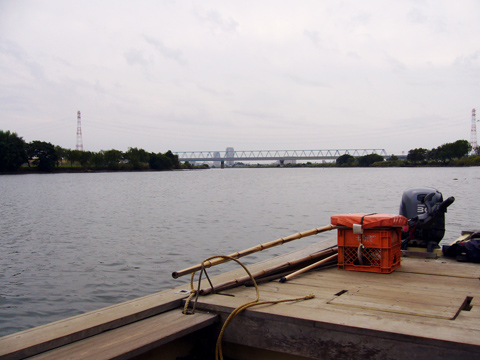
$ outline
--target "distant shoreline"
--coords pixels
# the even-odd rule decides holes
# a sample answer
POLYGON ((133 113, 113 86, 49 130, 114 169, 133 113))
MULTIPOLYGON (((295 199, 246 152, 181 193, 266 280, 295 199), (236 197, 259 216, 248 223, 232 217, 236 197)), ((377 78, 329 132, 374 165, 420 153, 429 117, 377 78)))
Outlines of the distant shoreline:
POLYGON ((87 169, 76 168, 68 169, 57 169, 51 172, 44 172, 37 169, 33 169, 29 170, 26 168, 28 170, 21 170, 13 172, 0 172, 0 175, 17 175, 40 174, 64 174, 73 173, 71 174, 80 173, 104 173, 137 172, 169 172, 182 171, 203 170, 207 168, 180 169, 163 170, 141 169, 99 169, 101 170, 87 169))
MULTIPOLYGON (((345 169, 368 168, 440 168, 463 167, 480 167, 480 160, 471 165, 459 164, 398 164, 394 165, 386 164, 374 164, 370 166, 339 166, 333 163, 317 164, 290 164, 282 166, 278 165, 245 165, 229 167, 224 167, 227 169, 255 169, 290 168, 334 168, 345 169)), ((95 173, 143 172, 158 172, 183 171, 202 170, 221 169, 214 167, 205 167, 187 168, 162 170, 148 169, 128 169, 124 168, 118 169, 88 169, 76 167, 69 168, 65 167, 58 168, 51 172, 44 172, 39 170, 35 167, 30 168, 26 167, 14 172, 0 172, 0 175, 17 175, 42 174, 95 173)))

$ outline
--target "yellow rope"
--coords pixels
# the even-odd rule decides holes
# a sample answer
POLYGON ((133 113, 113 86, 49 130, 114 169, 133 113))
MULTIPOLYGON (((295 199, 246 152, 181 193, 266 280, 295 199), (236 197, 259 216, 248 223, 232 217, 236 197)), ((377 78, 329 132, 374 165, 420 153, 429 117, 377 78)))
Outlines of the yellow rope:
POLYGON ((215 255, 204 260, 201 264, 201 272, 198 281, 198 289, 194 290, 194 279, 195 271, 192 275, 190 281, 191 292, 186 301, 183 313, 186 314, 193 314, 195 310, 196 300, 191 312, 188 311, 189 305, 194 296, 197 300, 200 291, 201 277, 204 270, 205 263, 215 258, 222 258, 228 260, 232 260, 239 264, 248 274, 256 290, 256 296, 255 300, 246 303, 236 308, 228 317, 223 325, 217 340, 216 346, 215 359, 218 360, 223 360, 222 338, 227 327, 234 318, 240 313, 250 307, 268 304, 276 304, 284 302, 289 302, 305 300, 314 298, 313 293, 303 297, 289 299, 266 301, 259 301, 259 288, 253 276, 247 268, 238 260, 230 256, 222 255, 215 255))
POLYGON ((229 315, 224 324, 221 330, 217 340, 216 347, 215 360, 223 360, 222 338, 228 324, 240 313, 250 307, 259 305, 272 304, 276 304, 284 302, 289 302, 305 300, 313 299, 315 297, 313 294, 309 294, 309 295, 302 297, 290 299, 277 300, 271 301, 257 301, 257 300, 249 302, 238 307, 229 315))

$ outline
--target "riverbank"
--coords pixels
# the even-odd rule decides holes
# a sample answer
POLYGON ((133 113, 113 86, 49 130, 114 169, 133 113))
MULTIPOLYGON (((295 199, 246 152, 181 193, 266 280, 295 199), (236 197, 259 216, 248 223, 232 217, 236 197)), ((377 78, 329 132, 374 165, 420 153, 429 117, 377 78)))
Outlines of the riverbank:
POLYGON ((100 169, 92 168, 84 168, 77 166, 70 167, 66 166, 56 167, 53 171, 47 172, 39 170, 38 167, 31 167, 25 166, 16 171, 4 172, 0 172, 0 175, 15 175, 38 174, 60 174, 93 173, 119 173, 124 172, 128 173, 143 172, 166 172, 177 171, 200 170, 210 169, 208 166, 200 166, 182 167, 175 169, 162 169, 140 168, 135 168, 127 166, 123 166, 116 169, 112 169, 104 168, 100 169))
MULTIPOLYGON (((349 165, 339 165, 335 163, 291 163, 282 165, 277 163, 273 164, 247 164, 241 163, 227 168, 250 168, 254 169, 263 168, 438 168, 461 167, 473 167, 480 166, 480 156, 475 157, 469 157, 451 161, 444 164, 436 162, 430 162, 414 163, 404 160, 400 160, 376 162, 369 166, 349 165)), ((181 164, 181 168, 177 169, 168 169, 156 170, 148 167, 138 168, 134 168, 126 164, 115 169, 101 168, 103 169, 89 168, 85 168, 78 166, 65 166, 57 167, 52 171, 47 173, 106 173, 129 172, 152 172, 196 170, 202 170, 214 168, 214 166, 210 167, 208 164, 204 164, 196 166, 181 164)), ((40 170, 36 167, 29 167, 25 166, 14 172, 0 172, 0 175, 44 174, 45 172, 40 170)))

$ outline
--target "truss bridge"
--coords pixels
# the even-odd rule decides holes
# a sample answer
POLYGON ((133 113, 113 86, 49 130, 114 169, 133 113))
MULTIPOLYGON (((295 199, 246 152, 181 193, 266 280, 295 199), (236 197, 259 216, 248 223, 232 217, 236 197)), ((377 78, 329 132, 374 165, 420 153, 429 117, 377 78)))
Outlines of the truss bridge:
POLYGON ((235 151, 230 147, 225 151, 203 151, 175 152, 180 162, 207 162, 211 161, 220 163, 223 168, 225 164, 232 165, 236 162, 269 161, 278 161, 283 165, 285 161, 301 160, 305 161, 316 160, 334 161, 339 157, 346 154, 350 155, 354 157, 359 157, 372 154, 377 154, 383 156, 387 156, 385 149, 337 149, 315 150, 263 150, 241 151, 235 151))

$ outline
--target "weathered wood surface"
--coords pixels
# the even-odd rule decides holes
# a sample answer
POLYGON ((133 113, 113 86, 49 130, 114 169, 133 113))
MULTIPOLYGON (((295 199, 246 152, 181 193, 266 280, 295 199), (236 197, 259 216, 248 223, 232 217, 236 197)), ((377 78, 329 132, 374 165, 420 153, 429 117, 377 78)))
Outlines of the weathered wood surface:
MULTIPOLYGON (((0 359, 20 359, 31 356, 93 336, 109 330, 115 329, 146 318, 180 307, 183 299, 187 298, 189 289, 188 279, 184 279, 179 282, 179 287, 94 311, 34 328, 0 338, 0 359), (178 293, 180 289, 186 292, 178 293)), ((335 244, 334 238, 321 242, 317 242, 304 249, 279 257, 272 258, 255 264, 250 267, 254 272, 266 267, 280 264, 287 259, 296 259, 335 244)), ((240 268, 214 277, 217 282, 229 280, 240 274, 244 275, 244 270, 240 268)))
POLYGON ((37 354, 75 341, 149 317, 181 306, 182 299, 188 295, 175 293, 172 289, 164 292, 158 293, 91 312, 23 331, 0 338, 0 359, 19 359, 37 354))
MULTIPOLYGON (((246 310, 232 322, 225 333, 226 342, 300 355, 313 359, 337 359, 341 358, 378 359, 427 358, 431 359, 452 358, 473 359, 480 358, 480 268, 478 264, 461 263, 447 259, 402 258, 402 266, 391 274, 381 274, 340 270, 332 268, 308 272, 286 283, 271 282, 260 285, 260 300, 273 300, 299 297, 314 293, 315 299, 274 305, 264 305, 246 310)), ((186 295, 175 293, 180 289, 190 290, 185 279, 178 288, 8 336, 0 339, 0 358, 21 358, 66 345, 42 356, 56 352, 64 357, 79 352, 86 358, 93 353, 83 353, 81 349, 94 349, 102 343, 110 349, 118 348, 117 339, 124 338, 126 343, 138 332, 140 337, 133 342, 145 350, 149 345, 141 345, 142 338, 153 344, 162 344, 161 336, 167 340, 169 335, 157 329, 159 336, 149 333, 148 328, 170 323, 172 319, 159 320, 155 315, 179 306, 186 295), (98 345, 86 346, 90 342, 98 345), (85 337, 99 334, 89 339, 85 337)), ((200 298, 196 308, 221 315, 223 320, 235 308, 255 298, 254 288, 243 286, 223 292, 234 296, 210 295, 200 298)), ((296 259, 335 244, 335 239, 313 243, 302 250, 247 266, 253 272, 280 264, 291 259, 296 259)), ((243 276, 244 270, 240 268, 214 277, 214 284, 243 276)), ((182 321, 190 321, 188 315, 181 315, 175 310, 182 321)), ((124 351, 126 358, 134 355, 136 350, 124 351)))
MULTIPOLYGON (((418 352, 426 354, 430 351, 433 358, 440 358, 446 354, 468 358, 480 358, 480 268, 478 264, 460 263, 447 259, 425 259, 403 258, 401 268, 390 274, 381 274, 340 270, 333 268, 306 273, 286 283, 272 282, 260 285, 260 300, 272 300, 298 297, 313 293, 315 298, 307 301, 255 307, 247 310, 239 316, 242 320, 235 319, 225 333, 225 340, 250 346, 259 346, 258 338, 265 338, 265 343, 272 342, 272 349, 288 352, 299 345, 287 340, 288 336, 302 338, 305 353, 298 354, 317 359, 307 348, 316 347, 320 350, 323 337, 326 345, 338 349, 326 333, 336 332, 337 344, 347 344, 349 339, 358 346, 369 343, 365 358, 372 357, 377 350, 379 359, 386 355, 392 346, 403 351, 405 357, 414 342, 418 352), (272 333, 276 334, 282 341, 272 339, 272 333), (470 302, 471 309, 467 310, 466 302, 470 302), (291 333, 282 335, 282 331, 291 333)), ((197 308, 226 314, 245 302, 253 300, 255 295, 254 289, 240 287, 225 292, 235 297, 215 295, 200 298, 197 308)), ((322 354, 323 358, 335 358, 334 353, 322 354)), ((403 358, 400 353, 390 358, 403 358)), ((352 347, 350 356, 356 353, 352 347)))
POLYGON ((160 346, 198 330, 213 324, 218 319, 218 315, 198 312, 192 315, 183 315, 181 309, 177 309, 158 315, 78 341, 70 344, 38 355, 30 358, 30 360, 61 360, 66 359, 75 360, 96 359, 94 360, 113 359, 128 359, 145 353, 160 346))

